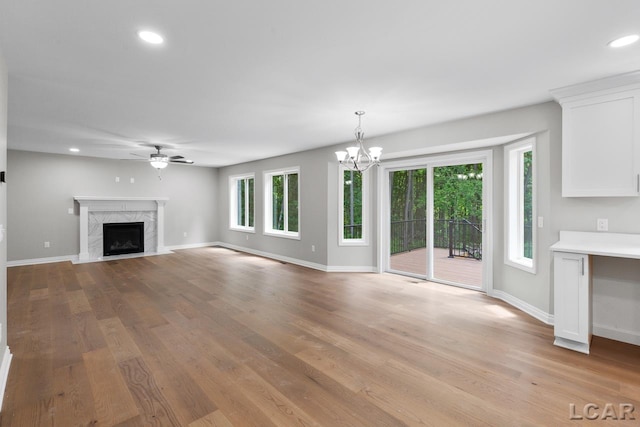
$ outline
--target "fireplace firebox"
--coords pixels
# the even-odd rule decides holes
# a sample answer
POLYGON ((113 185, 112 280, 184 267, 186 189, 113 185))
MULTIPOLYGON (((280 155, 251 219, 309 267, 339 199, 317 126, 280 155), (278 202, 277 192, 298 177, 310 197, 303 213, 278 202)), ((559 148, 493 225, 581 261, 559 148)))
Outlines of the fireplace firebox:
POLYGON ((131 222, 127 223, 103 223, 103 255, 106 256, 118 255, 144 252, 144 222, 131 222))

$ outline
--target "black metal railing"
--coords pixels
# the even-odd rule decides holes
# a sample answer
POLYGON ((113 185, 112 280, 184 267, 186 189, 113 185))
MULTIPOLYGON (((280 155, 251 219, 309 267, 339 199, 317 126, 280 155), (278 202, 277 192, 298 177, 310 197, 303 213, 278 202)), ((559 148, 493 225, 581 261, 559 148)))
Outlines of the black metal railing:
POLYGON ((362 225, 345 225, 344 227, 344 231, 343 233, 344 239, 361 239, 362 237, 362 225))
POLYGON ((466 219, 451 219, 446 221, 447 233, 447 246, 441 246, 449 248, 449 257, 466 257, 482 260, 482 233, 481 224, 471 222, 466 219))
POLYGON ((418 220, 398 221, 391 221, 391 254, 409 251, 414 249, 426 247, 426 219, 416 219, 418 220))
MULTIPOLYGON (((434 241, 433 246, 437 248, 448 248, 450 257, 467 257, 482 260, 482 231, 481 224, 472 222, 466 219, 441 219, 434 221, 433 237, 434 241)), ((421 219, 402 221, 392 221, 390 233, 391 241, 390 254, 394 254, 426 247, 426 219, 421 219)))

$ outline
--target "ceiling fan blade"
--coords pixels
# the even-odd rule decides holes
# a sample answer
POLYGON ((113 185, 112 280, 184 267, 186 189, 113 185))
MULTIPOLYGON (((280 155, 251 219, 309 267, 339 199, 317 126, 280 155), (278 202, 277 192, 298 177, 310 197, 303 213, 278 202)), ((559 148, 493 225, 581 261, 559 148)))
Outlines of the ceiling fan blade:
POLYGON ((180 155, 177 155, 169 157, 170 160, 179 160, 184 159, 184 157, 180 155))
POLYGON ((147 156, 149 155, 142 155, 135 153, 129 153, 130 155, 140 157, 146 159, 150 158, 147 156))
POLYGON ((171 163, 188 164, 192 164, 195 163, 191 160, 176 160, 170 159, 169 162, 171 163))

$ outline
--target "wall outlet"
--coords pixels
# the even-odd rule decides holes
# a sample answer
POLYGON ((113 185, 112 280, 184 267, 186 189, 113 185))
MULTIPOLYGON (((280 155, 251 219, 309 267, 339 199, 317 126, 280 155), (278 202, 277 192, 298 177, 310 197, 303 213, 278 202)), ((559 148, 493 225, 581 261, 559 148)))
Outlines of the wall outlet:
POLYGON ((599 218, 598 220, 597 218, 597 231, 608 231, 608 219, 603 219, 599 218))
POLYGON ((315 252, 315 245, 311 245, 311 248, 312 252, 315 252))
POLYGON ((44 248, 50 248, 50 243, 49 241, 45 241, 44 244, 44 248))
POLYGON ((187 237, 187 233, 186 230, 183 234, 183 237, 187 237))
POLYGON ((132 184, 135 183, 135 180, 132 176, 130 179, 130 183, 132 184))
POLYGON ((120 182, 120 179, 117 175, 115 178, 115 182, 118 183, 120 182))
POLYGON ((72 215, 73 213, 74 215, 74 208, 68 208, 68 214, 72 215))
POLYGON ((246 235, 246 239, 248 242, 249 238, 249 235, 246 235))
POLYGON ((544 226, 544 218, 541 216, 540 215, 537 219, 537 222, 538 228, 543 228, 544 226))

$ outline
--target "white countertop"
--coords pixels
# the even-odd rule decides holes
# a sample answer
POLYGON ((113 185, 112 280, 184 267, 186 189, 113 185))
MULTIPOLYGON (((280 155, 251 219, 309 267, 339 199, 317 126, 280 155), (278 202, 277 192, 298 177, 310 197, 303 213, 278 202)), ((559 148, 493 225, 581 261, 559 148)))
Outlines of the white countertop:
POLYGON ((560 231, 560 240, 549 248, 556 252, 566 252, 588 254, 593 255, 640 259, 640 234, 596 232, 560 231))

